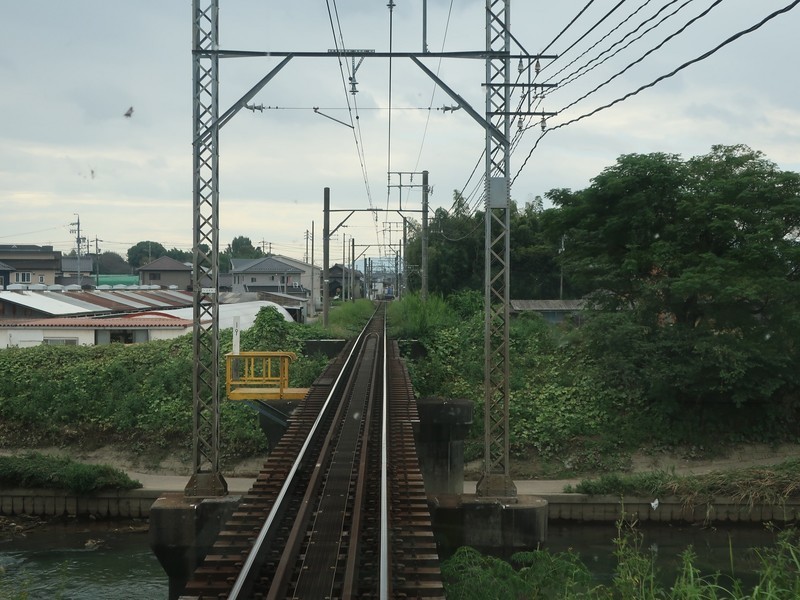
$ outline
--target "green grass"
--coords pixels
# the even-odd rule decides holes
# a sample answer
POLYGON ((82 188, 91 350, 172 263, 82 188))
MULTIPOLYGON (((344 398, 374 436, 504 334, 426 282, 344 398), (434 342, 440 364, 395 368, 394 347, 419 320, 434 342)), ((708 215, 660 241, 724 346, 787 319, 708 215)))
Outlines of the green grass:
POLYGON ((650 497, 675 497, 684 505, 691 506, 711 501, 715 497, 727 497, 739 504, 750 506, 759 504, 779 505, 790 499, 800 498, 800 460, 794 459, 767 467, 753 467, 735 470, 720 471, 702 475, 679 475, 670 471, 658 471, 630 474, 606 474, 594 479, 586 479, 575 485, 566 487, 564 491, 594 495, 612 495, 650 497))
POLYGON ((81 463, 66 457, 59 457, 32 452, 17 456, 0 456, 0 485, 4 488, 18 487, 23 488, 62 489, 78 494, 84 494, 106 490, 127 490, 143 487, 138 481, 130 479, 126 473, 107 465, 93 465, 81 463))

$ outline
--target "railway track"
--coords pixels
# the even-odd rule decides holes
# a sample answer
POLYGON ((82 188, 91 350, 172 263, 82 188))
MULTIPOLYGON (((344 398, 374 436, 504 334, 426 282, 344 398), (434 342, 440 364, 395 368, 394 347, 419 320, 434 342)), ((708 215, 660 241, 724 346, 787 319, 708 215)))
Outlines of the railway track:
POLYGON ((386 340, 384 308, 380 306, 369 323, 317 380, 292 418, 288 429, 267 459, 256 481, 222 529, 214 545, 187 585, 181 599, 272 599, 295 598, 310 600, 342 598, 444 598, 438 559, 425 492, 411 429, 418 416, 409 380, 395 343, 386 340))

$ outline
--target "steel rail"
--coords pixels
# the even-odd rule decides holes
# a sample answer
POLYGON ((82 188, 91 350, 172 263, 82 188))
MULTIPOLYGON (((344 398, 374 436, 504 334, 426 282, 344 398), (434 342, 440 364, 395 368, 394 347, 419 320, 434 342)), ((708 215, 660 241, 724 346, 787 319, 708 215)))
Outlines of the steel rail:
MULTIPOLYGON (((360 347, 369 325, 368 323, 361 332, 353 345, 342 369, 336 379, 305 441, 302 446, 272 507, 240 571, 228 596, 228 600, 244 600, 250 592, 249 588, 252 582, 255 570, 260 567, 257 563, 261 549, 277 521, 277 516, 281 514, 290 495, 290 491, 293 485, 294 479, 303 461, 311 443, 332 403, 332 398, 336 396, 342 384, 342 379, 354 363, 356 352, 360 347)), ((371 317, 370 324, 377 312, 371 317)))
POLYGON ((382 401, 381 430, 381 479, 380 488, 381 506, 380 529, 380 559, 379 596, 380 600, 388 600, 390 591, 389 552, 388 534, 389 528, 389 509, 390 505, 388 487, 388 444, 389 395, 387 375, 388 371, 386 339, 386 320, 384 317, 383 330, 382 401))

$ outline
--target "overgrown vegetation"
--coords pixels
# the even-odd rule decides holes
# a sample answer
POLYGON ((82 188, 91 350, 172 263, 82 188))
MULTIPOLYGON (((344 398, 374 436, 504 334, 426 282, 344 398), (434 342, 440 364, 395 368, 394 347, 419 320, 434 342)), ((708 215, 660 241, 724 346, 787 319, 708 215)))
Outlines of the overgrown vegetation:
MULTIPOLYGON (((757 151, 740 146, 714 146, 708 154, 688 159, 662 153, 625 155, 603 171, 583 190, 556 189, 546 195, 554 206, 545 210, 539 200, 511 208, 511 298, 529 299, 582 298, 589 300, 578 328, 566 324, 548 327, 522 314, 511 318, 511 450, 519 457, 533 451, 555 471, 570 472, 625 467, 625 453, 641 445, 718 447, 736 443, 797 441, 800 417, 800 345, 800 174, 782 171, 757 151)), ((429 350, 426 358, 412 366, 416 389, 422 394, 467 397, 481 403, 483 342, 480 293, 482 268, 476 264, 476 249, 482 246, 481 212, 472 213, 457 192, 450 211, 438 210, 432 220, 429 250, 431 292, 444 294, 450 310, 461 318, 456 324, 444 316, 432 327, 437 311, 421 312, 423 325, 415 325, 414 314, 404 317, 429 350)), ((420 262, 421 239, 409 243, 409 261, 420 262)))
MULTIPOLYGON (((0 352, 0 430, 0 447, 40 447, 50 445, 65 447, 76 444, 87 450, 109 444, 140 454, 181 453, 189 456, 192 436, 192 343, 190 335, 173 340, 129 345, 115 344, 100 346, 41 346, 30 348, 10 348, 0 352)), ((327 364, 326 357, 302 355, 303 341, 330 332, 285 321, 274 309, 262 309, 252 327, 242 334, 241 350, 284 350, 297 352, 298 360, 292 365, 290 386, 307 388, 327 364)), ((256 413, 246 405, 223 401, 221 408, 221 453, 223 464, 265 452, 268 442, 258 425, 256 413)), ((371 303, 365 301, 332 310, 331 320, 342 334, 346 333, 365 321, 364 312, 373 310, 371 303)), ((220 333, 221 353, 233 349, 230 329, 220 333)), ((221 363, 220 383, 225 382, 224 359, 221 363)))
POLYGON ((598 583, 576 553, 571 552, 551 554, 545 550, 513 554, 510 563, 494 557, 482 555, 470 547, 461 548, 441 566, 448 597, 464 600, 505 600, 517 598, 546 598, 554 600, 685 600, 791 600, 800 597, 800 535, 797 530, 788 530, 779 534, 774 547, 752 550, 758 559, 757 580, 753 586, 745 585, 734 572, 702 574, 696 565, 696 555, 690 546, 681 554, 679 567, 672 584, 664 584, 653 555, 642 548, 642 534, 628 524, 620 523, 615 544, 616 567, 610 584, 598 583))
POLYGON ((715 497, 728 497, 738 504, 749 506, 760 505, 780 505, 791 499, 800 498, 800 460, 796 459, 767 467, 755 467, 697 475, 679 475, 673 472, 661 470, 649 472, 626 474, 604 474, 596 478, 583 480, 574 486, 569 486, 564 491, 595 495, 612 495, 662 498, 668 496, 676 497, 682 504, 689 506, 710 502, 715 497))
POLYGON ((107 465, 90 465, 77 462, 67 457, 57 457, 34 452, 30 452, 19 456, 0 456, 0 486, 7 488, 50 488, 63 489, 78 494, 85 494, 109 489, 118 490, 128 490, 142 487, 139 482, 131 479, 124 472, 107 465))

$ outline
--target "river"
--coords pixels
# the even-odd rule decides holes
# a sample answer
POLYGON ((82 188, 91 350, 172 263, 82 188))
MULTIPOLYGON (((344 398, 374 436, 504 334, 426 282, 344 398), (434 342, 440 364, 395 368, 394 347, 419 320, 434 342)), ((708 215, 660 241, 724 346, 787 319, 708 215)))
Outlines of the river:
POLYGON ((0 600, 54 600, 115 600, 130 599, 153 600, 168 598, 168 579, 149 547, 149 536, 144 522, 106 523, 73 521, 31 529, 22 535, 3 534, 0 538, 0 600))
MULTIPOLYGON (((80 600, 165 599, 168 595, 168 581, 160 565, 151 552, 145 522, 99 522, 70 520, 33 529, 23 535, 0 537, 0 600, 43 599, 80 600)), ((718 571, 730 575, 732 565, 737 577, 750 584, 754 582, 753 570, 757 564, 749 548, 772 546, 776 535, 759 525, 726 525, 706 528, 674 524, 644 525, 642 551, 656 556, 663 583, 673 580, 679 554, 691 544, 698 555, 695 563, 706 575, 718 571)), ((570 549, 576 550, 599 582, 607 583, 612 576, 615 564, 613 539, 617 533, 613 524, 584 524, 572 522, 551 522, 547 549, 554 552, 570 549)))

